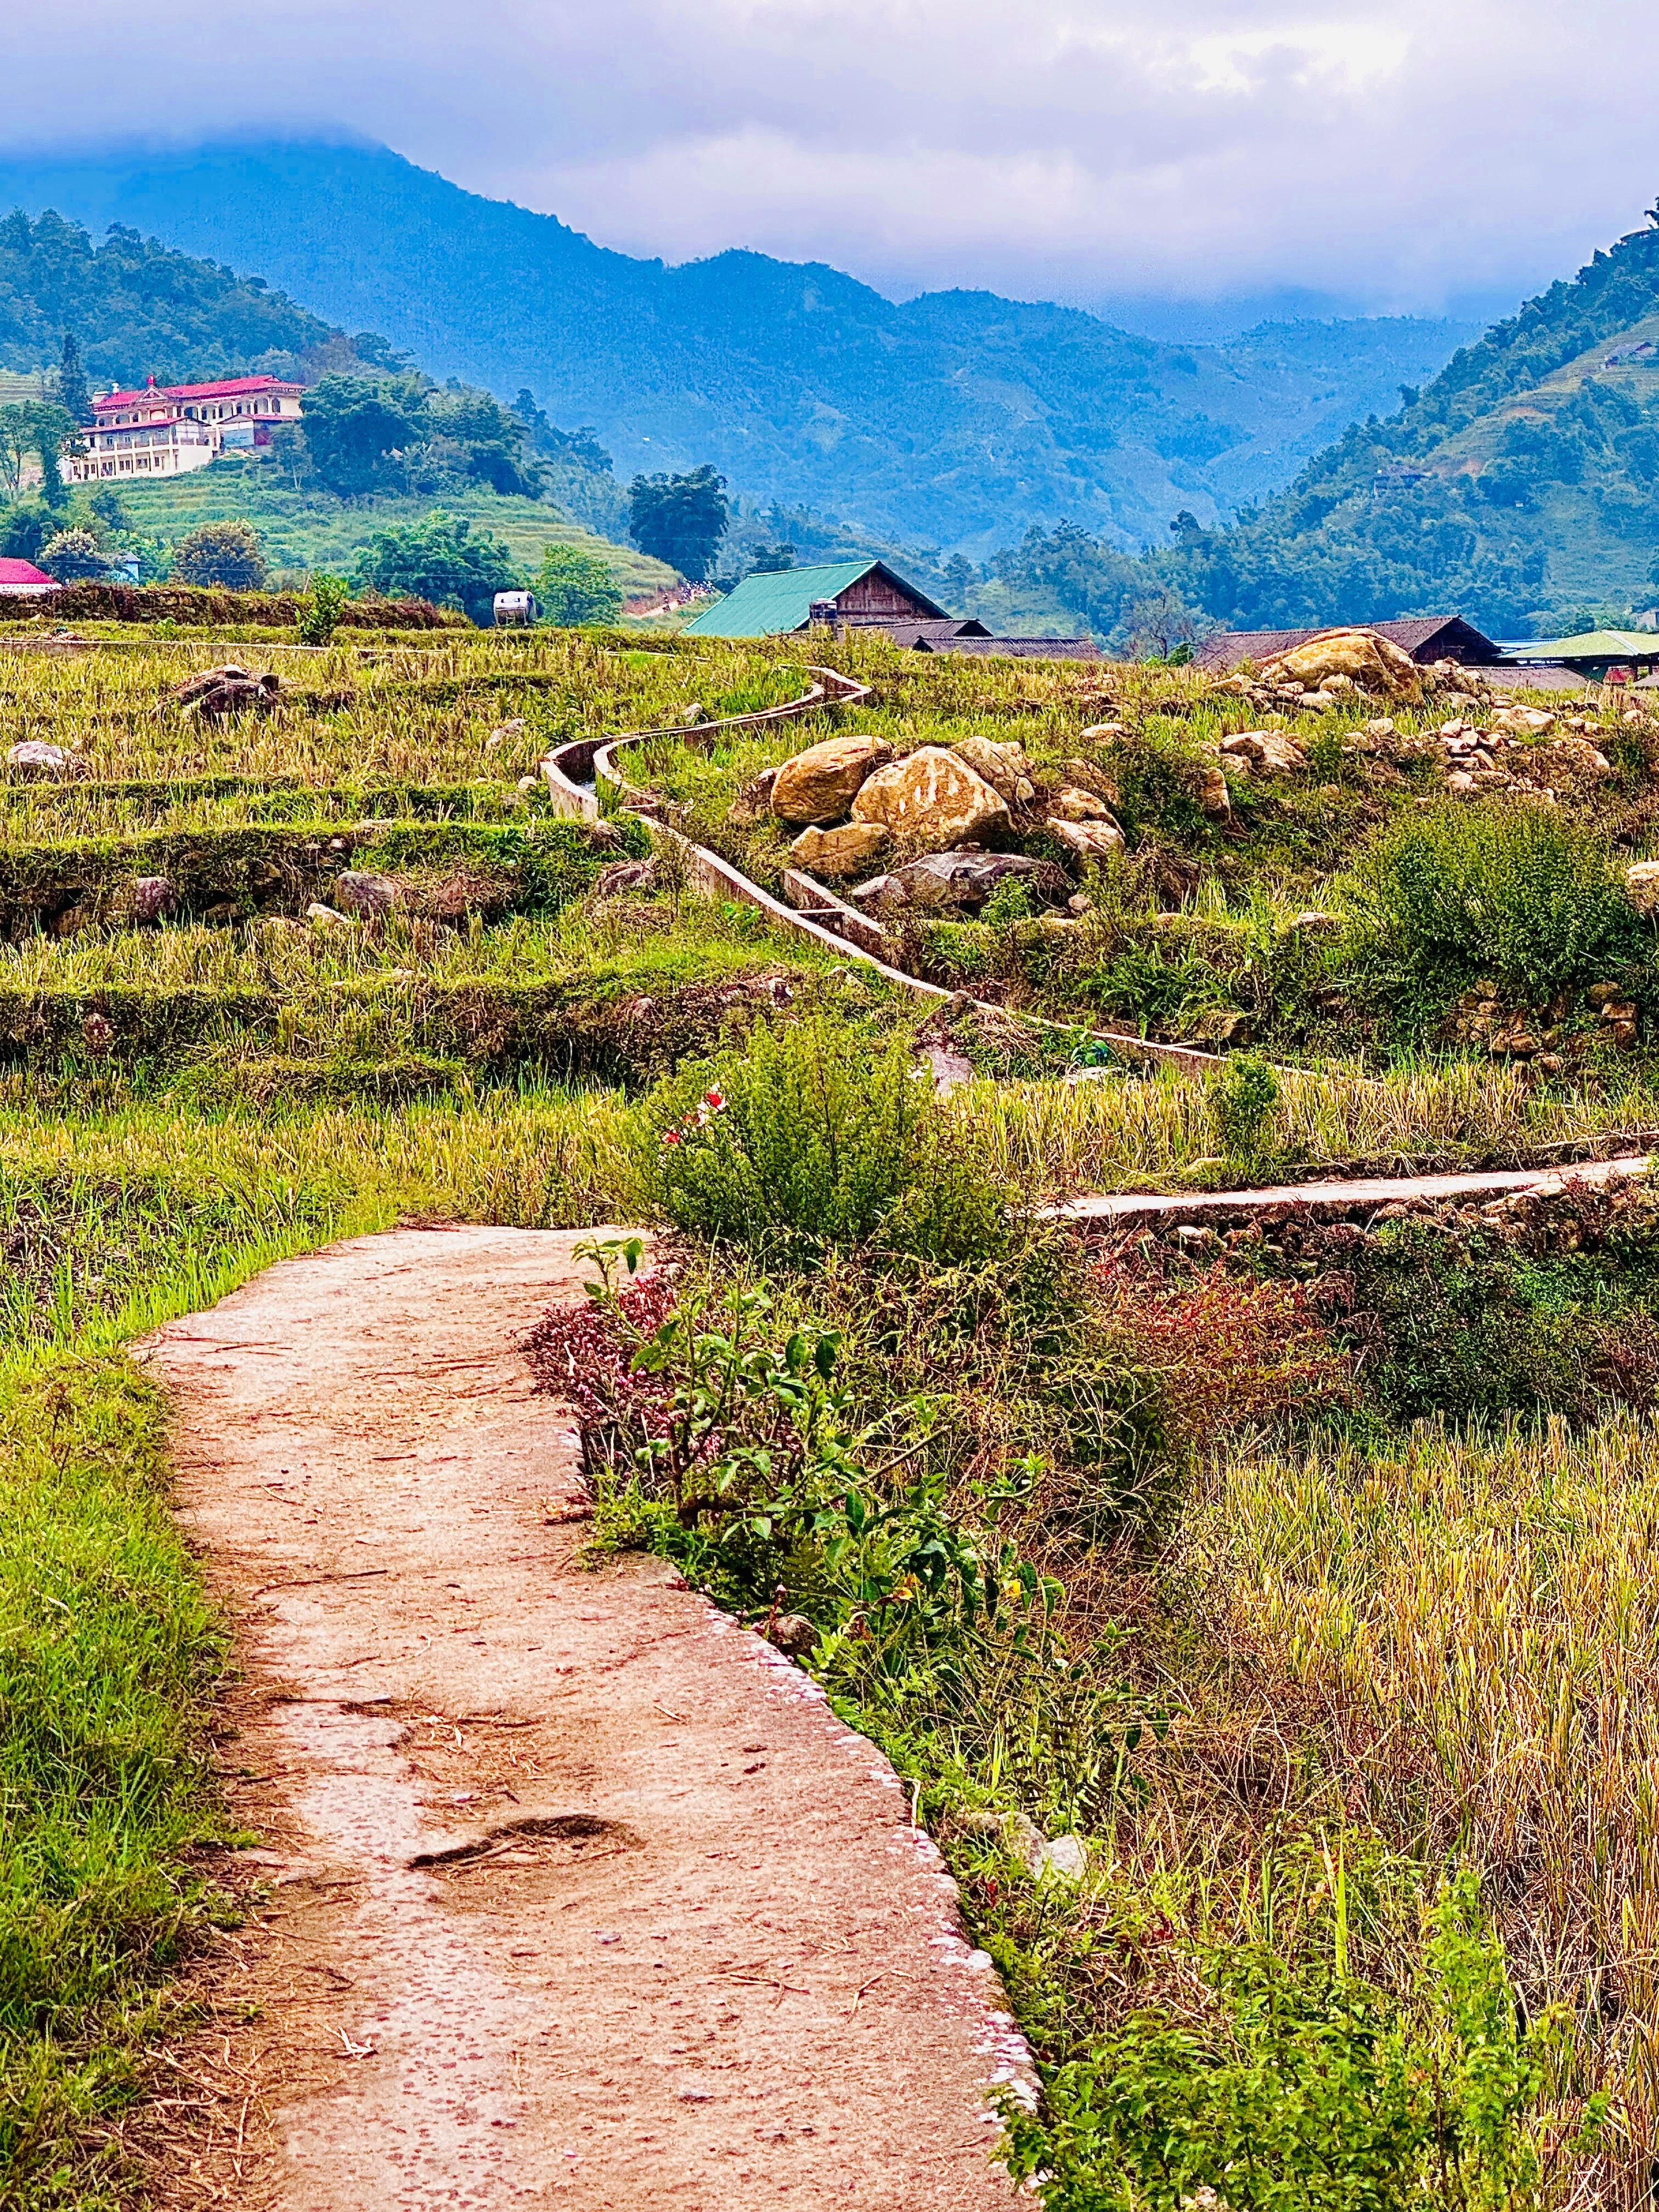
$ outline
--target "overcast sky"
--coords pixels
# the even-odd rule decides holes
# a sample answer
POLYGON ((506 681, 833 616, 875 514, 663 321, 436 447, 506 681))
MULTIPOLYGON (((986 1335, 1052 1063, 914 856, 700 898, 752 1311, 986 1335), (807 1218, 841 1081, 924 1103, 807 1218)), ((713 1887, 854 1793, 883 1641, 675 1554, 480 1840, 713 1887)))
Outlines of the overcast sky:
POLYGON ((678 261, 735 246, 834 263, 896 294, 958 283, 1078 301, 1205 301, 1302 292, 1371 313, 1511 303, 1638 222, 1659 193, 1659 13, 1648 0, 498 0, 463 11, 451 0, 174 0, 158 15, 102 0, 0 9, 0 142, 10 151, 76 149, 154 134, 173 143, 235 131, 346 132, 380 140, 468 187, 556 214, 607 245, 678 261))

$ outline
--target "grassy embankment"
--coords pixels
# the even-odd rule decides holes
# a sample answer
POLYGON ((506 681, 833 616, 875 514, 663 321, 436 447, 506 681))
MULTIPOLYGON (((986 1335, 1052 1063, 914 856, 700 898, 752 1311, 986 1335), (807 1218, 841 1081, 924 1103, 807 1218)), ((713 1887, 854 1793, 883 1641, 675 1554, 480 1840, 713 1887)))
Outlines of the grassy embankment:
POLYGON ((380 529, 423 520, 435 508, 467 519, 477 531, 488 531, 507 544, 515 561, 533 570, 549 545, 571 546, 603 560, 630 597, 658 592, 675 582, 673 571, 631 546, 611 543, 583 528, 548 502, 474 487, 438 497, 386 495, 347 502, 319 489, 301 490, 280 481, 274 467, 228 461, 159 483, 123 482, 118 489, 137 528, 171 544, 206 521, 246 518, 259 531, 273 574, 301 577, 319 568, 346 573, 362 546, 380 529))
MULTIPOLYGON (((721 1513, 665 1514, 660 1468, 621 1462, 605 1510, 614 1538, 667 1546, 740 1611, 764 1613, 777 1579, 823 1632, 814 1664, 921 1786, 1051 2077, 1053 2133, 1031 2147, 1056 2205, 1173 2206, 1208 2187, 1237 2206, 1419 2203, 1437 2159, 1470 2203, 1541 2203, 1559 2181, 1634 2206, 1657 2124, 1645 1993, 1655 1834, 1641 1716, 1659 1621, 1643 1589, 1654 1295, 1646 1212, 1527 1231, 1390 1228, 1357 1247, 1146 1248, 1104 1269, 1002 1205, 1101 1183, 1176 1184, 1203 1158, 1235 1178, 1346 1160, 1461 1163, 1607 1139, 1651 1117, 1643 1055, 1553 1084, 1480 1055, 1419 1049, 1374 1083, 1317 1065, 1243 1116, 1190 1080, 976 1084, 936 1115, 902 1063, 864 1057, 920 1017, 859 975, 657 880, 596 899, 592 885, 627 849, 550 819, 518 780, 556 738, 763 703, 799 688, 799 656, 772 647, 623 653, 569 637, 423 640, 365 665, 350 651, 307 663, 275 717, 216 729, 178 716, 166 692, 221 648, 171 642, 74 658, 16 654, 0 675, 4 736, 79 744, 80 779, 7 787, 0 971, 0 1225, 8 1255, 0 1530, 7 1882, 0 1905, 0 2172, 16 2202, 100 2202, 96 2116, 140 2081, 168 1972, 211 1911, 189 1847, 215 1826, 207 1725, 223 1647, 167 1519, 161 1413, 123 1346, 280 1255, 415 1214, 555 1225, 666 1212, 687 1237, 683 1308, 743 1292, 736 1335, 769 1353, 753 1399, 789 1495, 733 1489, 721 1513), (653 1132, 707 1082, 696 1057, 761 1023, 762 1044, 729 1060, 769 1171, 666 1180, 653 1132), (1018 1812, 1090 1840, 1083 1888, 1034 1881, 983 1814, 1018 1812), (385 922, 312 928, 303 912, 348 865, 396 877, 404 902, 385 922), (164 927, 131 926, 132 878, 174 880, 180 905, 164 927), (1255 2179, 1217 2163, 1248 2123, 1267 2144, 1255 2179), (794 1328, 839 1340, 804 1390, 794 1328), (816 1137, 829 1114, 856 1139, 831 1171, 816 1137), (1612 2108, 1601 2148, 1569 2148, 1602 2094, 1612 2108), (1515 2044, 1516 1999, 1549 2036, 1515 2044), (1326 2173, 1352 2154, 1370 2197, 1326 2173)), ((1100 674, 871 659, 886 727, 1075 741, 1100 674)))

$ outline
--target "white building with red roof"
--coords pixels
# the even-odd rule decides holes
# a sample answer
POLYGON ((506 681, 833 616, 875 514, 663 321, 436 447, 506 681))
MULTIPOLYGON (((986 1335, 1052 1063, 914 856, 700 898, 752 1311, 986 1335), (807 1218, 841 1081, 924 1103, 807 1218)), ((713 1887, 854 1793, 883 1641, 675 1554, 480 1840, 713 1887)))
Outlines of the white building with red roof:
POLYGON ((277 424, 300 421, 302 386, 270 375, 259 375, 202 384, 160 387, 152 377, 143 390, 111 392, 94 401, 94 422, 77 433, 82 451, 66 456, 65 476, 74 483, 178 475, 206 466, 226 452, 249 451, 268 445, 277 424))

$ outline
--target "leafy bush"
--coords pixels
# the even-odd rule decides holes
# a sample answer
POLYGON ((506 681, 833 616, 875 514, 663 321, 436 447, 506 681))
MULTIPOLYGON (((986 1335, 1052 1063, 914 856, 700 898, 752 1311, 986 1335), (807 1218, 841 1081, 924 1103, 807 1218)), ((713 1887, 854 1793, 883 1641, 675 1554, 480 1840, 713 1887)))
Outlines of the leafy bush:
POLYGON ((1228 1160, 1247 1169, 1258 1167, 1271 1155, 1270 1133, 1280 1093, 1277 1077, 1272 1066, 1256 1054, 1241 1052, 1228 1058, 1212 1081, 1206 1103, 1216 1138, 1228 1160))
POLYGON ((178 542, 173 551, 172 573, 174 581, 187 586, 250 592, 261 590, 267 581, 268 569, 263 544, 253 525, 242 520, 204 522, 178 542))
POLYGON ((1443 806, 1394 826, 1360 857, 1346 886, 1351 918, 1348 955, 1395 995, 1415 1000, 1423 1012, 1443 1005, 1478 975, 1490 975, 1503 989, 1535 1002, 1562 987, 1591 981, 1612 961, 1635 952, 1644 934, 1598 838, 1550 807, 1520 804, 1443 806))
POLYGON ((82 526, 59 531, 43 543, 39 557, 40 566, 60 582, 70 583, 103 577, 109 566, 109 559, 96 533, 82 526))
POLYGON ((945 1262, 1000 1251, 1007 1238, 1002 1196, 957 1141, 901 1037, 878 1048, 833 1017, 811 1015, 790 1024, 760 1022, 745 1042, 676 1073, 643 1102, 635 1151, 648 1198, 678 1225, 714 1237, 813 1253, 878 1239, 889 1247, 945 1262))
POLYGON ((301 642, 313 646, 325 646, 331 642, 343 617, 350 595, 344 579, 325 570, 313 574, 310 592, 301 604, 296 626, 301 642))
MULTIPOLYGON (((1267 1948, 1217 1949, 1195 1961, 1206 1988, 1176 2014, 1144 2011, 1048 2080, 1050 2118, 1012 2114, 1012 2171, 1020 2179, 1047 2172, 1048 2212, 1182 2212, 1199 2205, 1247 2212, 1399 2212, 1429 2204, 1458 2212, 1530 2212, 1551 2201, 1550 2179, 1528 2123, 1546 2080, 1559 2022, 1549 2015, 1522 2032, 1498 1942, 1483 1929, 1476 1881, 1466 1874, 1450 1881, 1435 1909, 1413 2003, 1401 2011, 1346 1970, 1346 1931, 1337 1917, 1334 1963, 1290 1963, 1267 1948)), ((1601 2100, 1591 2100, 1570 2147, 1589 2148, 1604 2120, 1601 2100)))
POLYGON ((474 532, 468 520, 434 513, 419 524, 392 525, 374 532, 357 558, 351 580, 356 590, 390 598, 416 597, 441 606, 458 605, 477 624, 489 621, 496 592, 520 587, 520 579, 509 548, 485 530, 474 532))

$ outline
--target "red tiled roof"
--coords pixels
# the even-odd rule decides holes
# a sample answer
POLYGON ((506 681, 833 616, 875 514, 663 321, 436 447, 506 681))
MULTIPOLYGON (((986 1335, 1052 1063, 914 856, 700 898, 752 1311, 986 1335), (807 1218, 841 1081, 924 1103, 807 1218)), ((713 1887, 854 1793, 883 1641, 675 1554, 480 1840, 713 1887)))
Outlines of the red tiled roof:
POLYGON ((184 385, 167 387, 149 386, 135 391, 112 393, 95 399, 94 410, 100 411, 162 400, 189 401, 270 394, 273 392, 296 392, 302 388, 293 381, 264 375, 196 385, 184 385))
POLYGON ((61 588, 54 580, 27 560, 0 557, 0 589, 19 590, 35 589, 52 591, 61 588))

